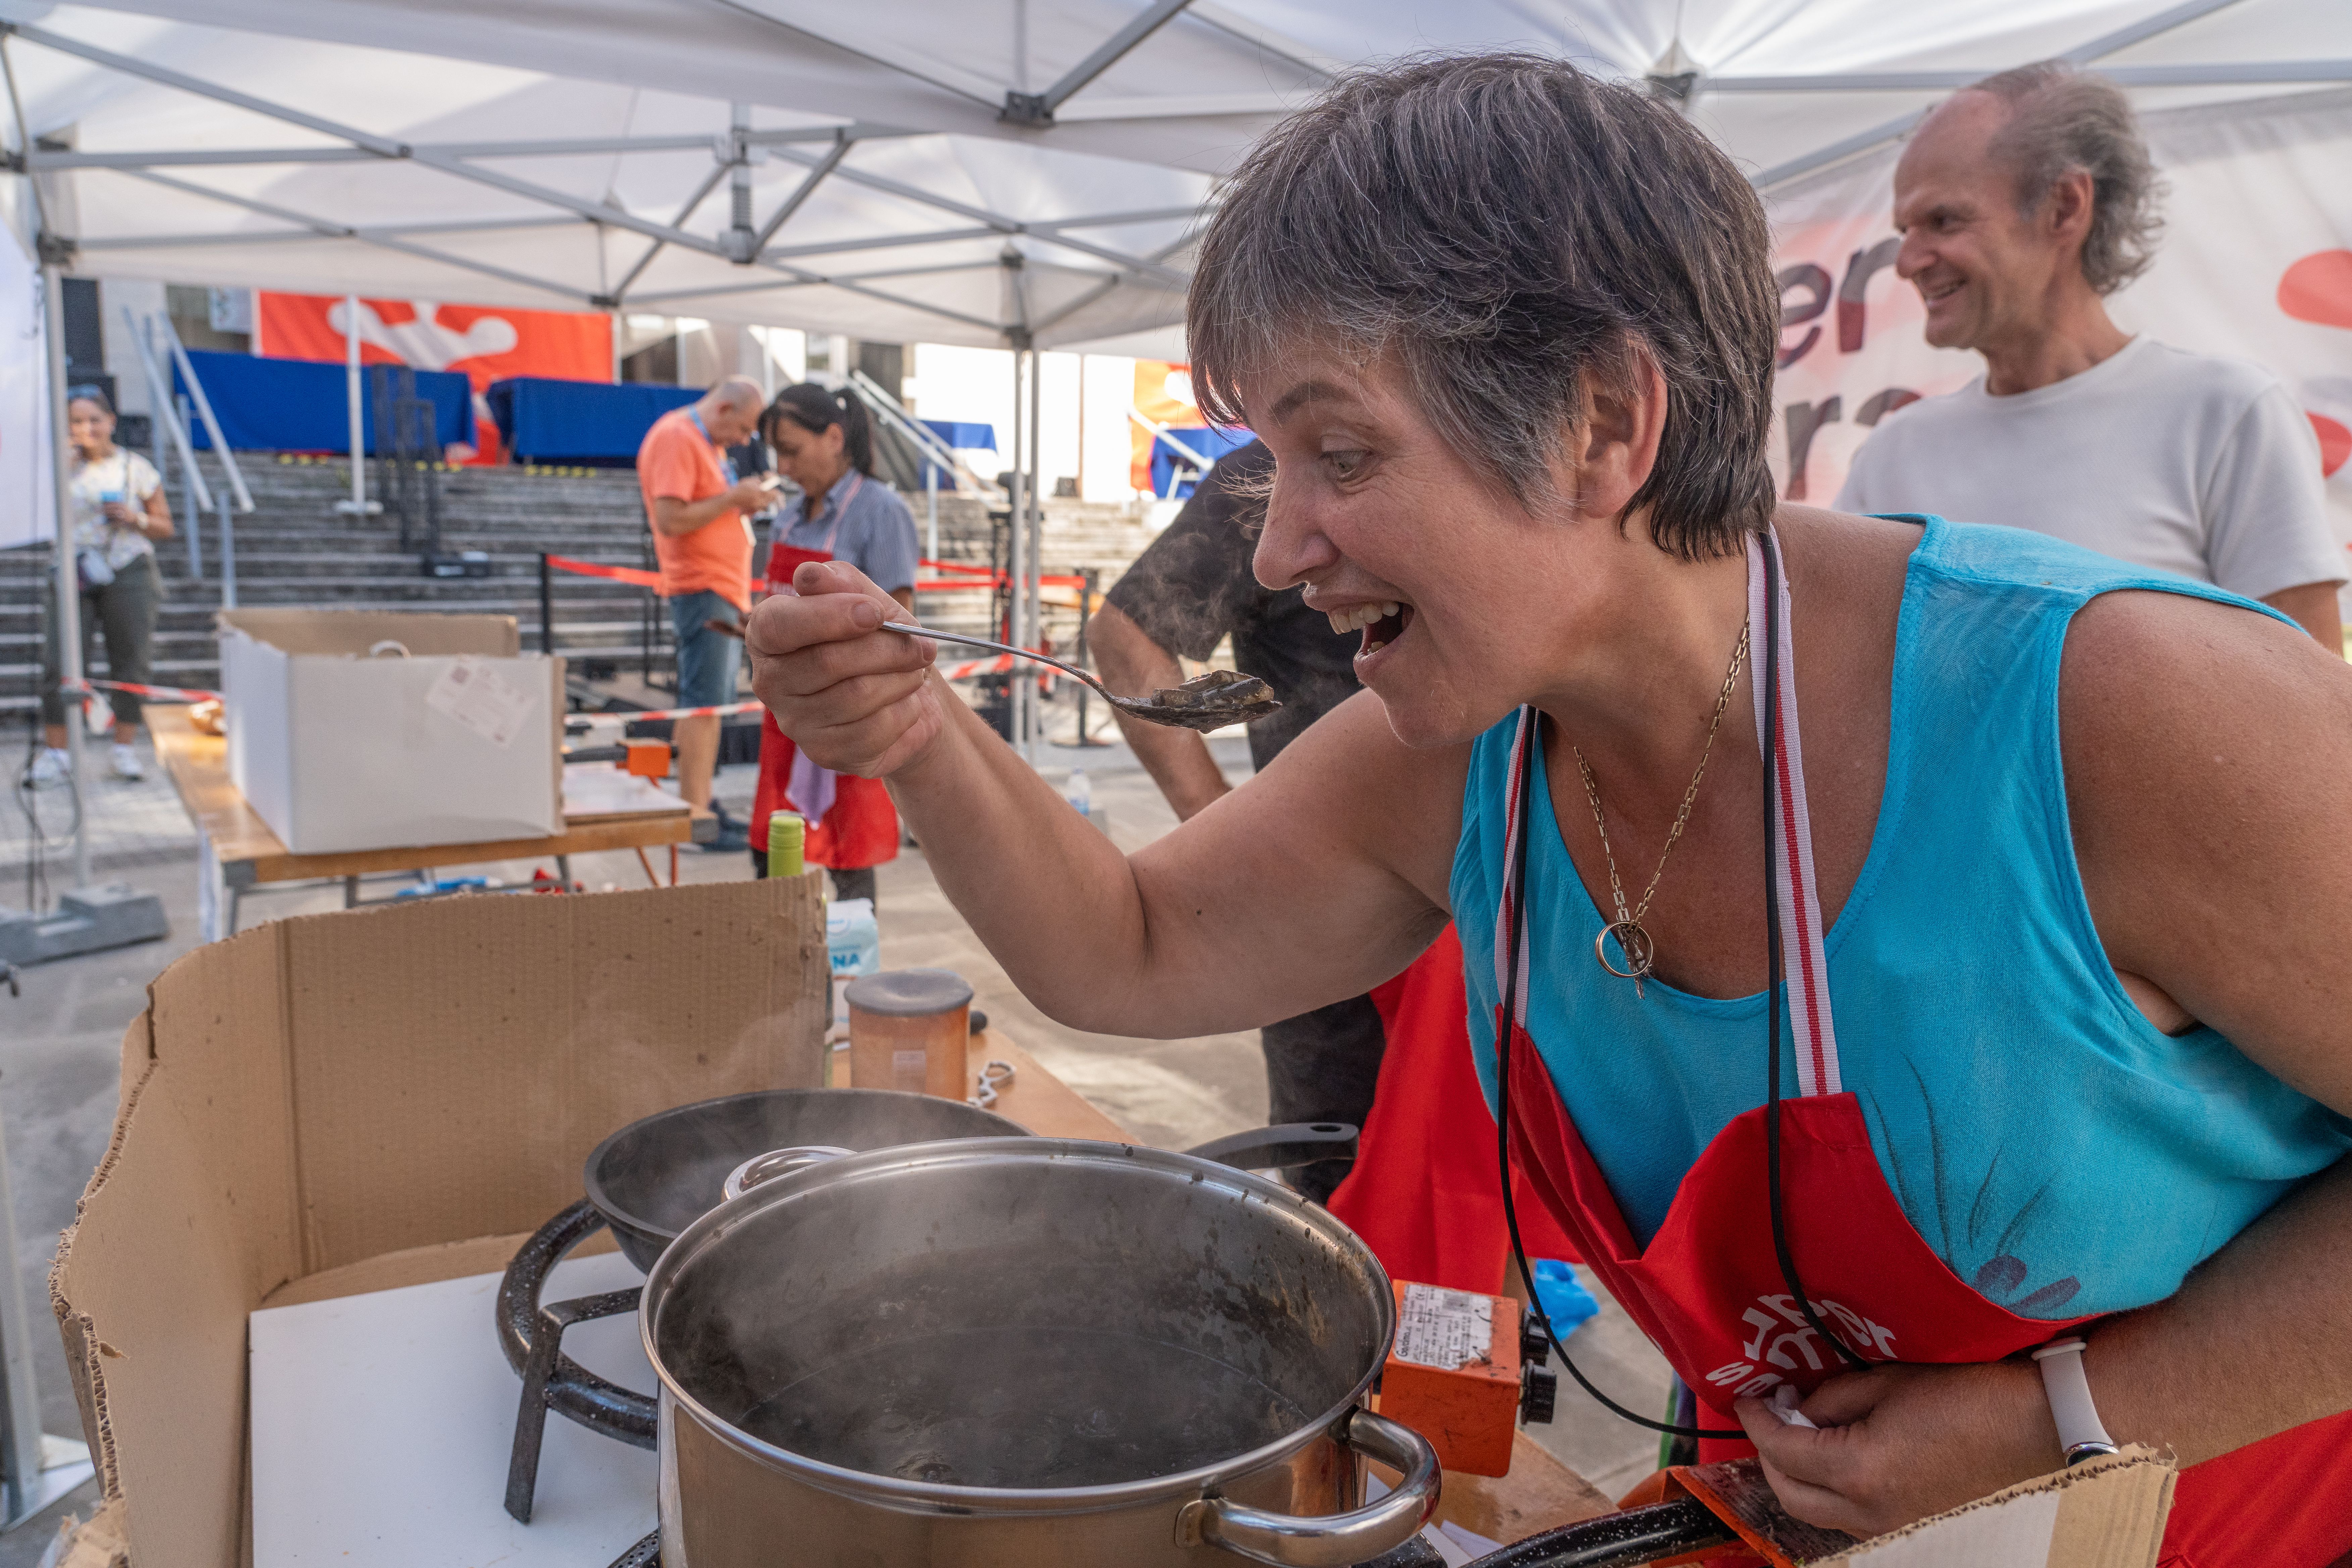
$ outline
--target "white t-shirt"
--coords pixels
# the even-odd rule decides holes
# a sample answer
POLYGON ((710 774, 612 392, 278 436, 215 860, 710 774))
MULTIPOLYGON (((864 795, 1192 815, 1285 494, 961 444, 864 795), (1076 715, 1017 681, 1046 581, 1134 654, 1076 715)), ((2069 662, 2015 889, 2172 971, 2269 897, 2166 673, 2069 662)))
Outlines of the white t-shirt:
POLYGON ((2257 599, 2299 584, 2346 579, 2348 565, 2326 515, 2323 474, 2315 430, 2275 375, 2253 363, 2187 353, 2141 336, 2091 369, 2039 389, 2001 396, 1988 395, 1982 376, 1958 392, 1910 404, 1882 421, 1855 455, 1836 505, 1853 513, 1934 512, 1953 521, 2021 527, 2257 599))
POLYGON ((71 480, 77 548, 101 550, 110 567, 119 570, 142 554, 152 554, 152 542, 136 529, 112 525, 105 519, 104 503, 118 500, 142 511, 148 498, 162 485, 154 467, 142 455, 119 447, 107 458, 92 462, 77 460, 71 480))

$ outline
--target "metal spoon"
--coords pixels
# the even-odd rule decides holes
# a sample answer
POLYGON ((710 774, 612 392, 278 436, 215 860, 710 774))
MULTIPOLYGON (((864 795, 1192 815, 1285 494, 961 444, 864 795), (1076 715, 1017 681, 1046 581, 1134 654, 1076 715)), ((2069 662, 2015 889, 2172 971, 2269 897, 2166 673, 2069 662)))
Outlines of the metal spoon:
POLYGON ((914 624, 885 621, 882 628, 910 636, 982 648, 1044 663, 1086 683, 1118 710, 1151 723, 1208 731, 1271 713, 1282 705, 1264 680, 1255 677, 1214 669, 1178 687, 1156 689, 1150 701, 1112 694, 1095 676, 1051 656, 977 637, 937 630, 914 624))

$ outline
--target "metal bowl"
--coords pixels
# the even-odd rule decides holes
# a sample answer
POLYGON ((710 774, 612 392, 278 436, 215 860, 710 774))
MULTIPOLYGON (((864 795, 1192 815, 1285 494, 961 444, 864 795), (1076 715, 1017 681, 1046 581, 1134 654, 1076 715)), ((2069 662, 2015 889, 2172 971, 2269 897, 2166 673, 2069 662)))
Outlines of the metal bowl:
POLYGON ((946 1140, 1027 1136, 1027 1130, 1003 1117, 963 1103, 920 1094, 878 1089, 827 1089, 757 1091, 676 1107, 630 1123, 601 1142, 584 1163, 585 1195, 612 1230, 621 1250, 638 1269, 646 1272, 679 1232, 722 1202, 724 1180, 743 1161, 782 1147, 826 1145, 859 1152, 946 1140))

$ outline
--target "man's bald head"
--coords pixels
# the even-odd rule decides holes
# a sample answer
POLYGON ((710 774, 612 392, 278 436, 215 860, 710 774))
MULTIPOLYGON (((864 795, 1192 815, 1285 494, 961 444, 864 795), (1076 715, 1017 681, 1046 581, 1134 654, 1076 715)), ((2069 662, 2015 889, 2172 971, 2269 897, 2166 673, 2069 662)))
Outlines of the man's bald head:
POLYGON ((757 430, 760 413, 764 405, 765 396, 760 385, 745 376, 727 376, 710 387, 695 405, 705 427, 716 446, 736 446, 750 438, 757 430))

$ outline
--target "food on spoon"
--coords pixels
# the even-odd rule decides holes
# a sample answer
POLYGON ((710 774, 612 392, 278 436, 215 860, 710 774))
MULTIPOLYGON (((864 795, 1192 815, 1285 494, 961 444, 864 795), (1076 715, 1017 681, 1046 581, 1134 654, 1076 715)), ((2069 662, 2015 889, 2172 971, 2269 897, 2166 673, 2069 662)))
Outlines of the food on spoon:
POLYGON ((1282 706, 1264 679, 1231 671, 1213 670, 1176 687, 1154 689, 1148 707, 1158 711, 1129 710, 1157 722, 1202 730, 1211 730, 1264 716, 1282 706))

